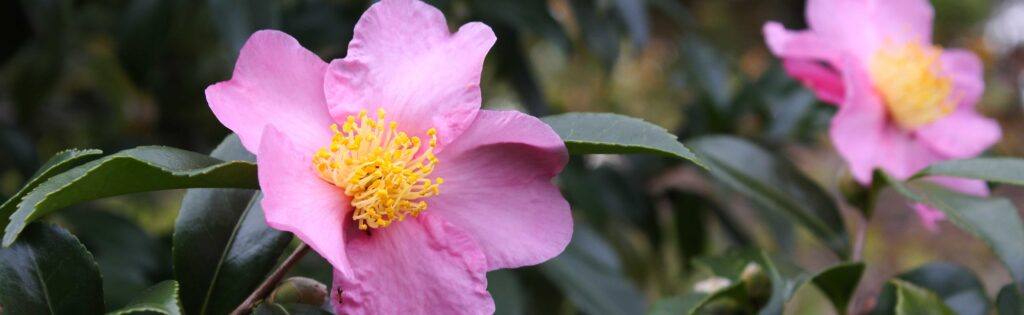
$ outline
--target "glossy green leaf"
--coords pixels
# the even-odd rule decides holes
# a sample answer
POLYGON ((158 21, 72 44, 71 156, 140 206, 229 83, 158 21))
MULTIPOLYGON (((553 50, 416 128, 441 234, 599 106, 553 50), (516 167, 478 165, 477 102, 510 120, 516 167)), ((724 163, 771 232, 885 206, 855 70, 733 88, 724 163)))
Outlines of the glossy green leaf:
MULTIPOLYGON (((191 189, 186 192, 175 226, 173 256, 175 272, 181 287, 181 302, 187 314, 226 314, 239 305, 263 280, 266 275, 272 270, 291 238, 291 234, 268 228, 260 204, 261 194, 255 190, 235 189, 191 189)), ((212 157, 235 161, 252 161, 256 158, 242 146, 236 135, 229 135, 212 153, 212 157)))
POLYGON ((1019 286, 1013 282, 1004 286, 998 293, 996 304, 999 315, 1024 315, 1024 293, 1022 293, 1019 286))
POLYGON ((102 285, 98 268, 91 255, 75 237, 62 228, 52 225, 39 223, 31 225, 25 229, 25 236, 8 248, 0 248, 0 303, 3 309, 3 314, 99 314, 104 311, 102 285))
POLYGON ((893 178, 889 175, 882 173, 893 188, 912 201, 930 205, 943 212, 948 219, 962 229, 984 241, 1000 258, 1015 280, 1019 283, 1024 283, 1024 241, 1024 228, 1017 210, 1010 201, 1004 198, 986 198, 967 195, 949 190, 926 181, 917 181, 907 184, 893 178))
POLYGON ((562 254, 540 266, 540 271, 583 312, 589 314, 638 314, 644 311, 644 303, 642 294, 623 273, 622 267, 614 251, 595 232, 578 225, 573 234, 571 242, 562 254))
POLYGON ((843 222, 837 206, 828 194, 799 171, 795 166, 759 147, 742 139, 726 136, 706 136, 688 142, 689 146, 699 153, 702 161, 706 163, 712 176, 761 205, 784 214, 819 238, 839 257, 847 257, 850 247, 843 222))
POLYGON ((945 176, 977 179, 992 182, 1016 185, 1024 185, 1024 159, 1010 158, 972 158, 974 159, 955 160, 940 162, 932 165, 919 172, 915 177, 934 176, 945 176))
POLYGON ((167 315, 178 315, 182 314, 178 299, 178 283, 172 280, 168 280, 157 284, 145 291, 141 293, 125 307, 109 314, 110 315, 132 314, 141 313, 146 314, 155 313, 167 315))
POLYGON ((288 304, 266 303, 262 303, 254 309, 252 314, 255 315, 331 315, 331 313, 316 306, 301 304, 288 304))
POLYGON ((662 298, 655 302, 651 309, 647 314, 650 315, 685 315, 704 314, 710 312, 702 312, 704 307, 714 302, 723 300, 734 301, 737 305, 746 302, 746 288, 744 282, 735 282, 726 287, 711 293, 695 292, 679 297, 662 298))
POLYGON ((905 281, 899 280, 891 280, 890 283, 895 286, 896 290, 897 300, 895 312, 896 315, 956 315, 935 293, 905 281))
POLYGON ((570 153, 575 154, 625 154, 650 153, 685 159, 702 166, 704 165, 689 149, 677 140, 675 136, 660 127, 639 119, 610 113, 567 113, 541 118, 545 123, 549 124, 564 141, 570 153))
POLYGON ((6 227, 9 222, 9 217, 14 213, 23 197, 38 186, 43 182, 56 175, 68 170, 102 154, 102 151, 91 149, 82 150, 74 149, 69 149, 56 154, 40 167, 36 172, 18 192, 0 206, 0 227, 6 227))
POLYGON ((26 195, 18 205, 5 232, 3 246, 10 246, 28 223, 59 209, 73 204, 105 197, 134 193, 170 189, 203 187, 230 188, 258 188, 255 163, 239 161, 226 162, 201 154, 168 147, 150 146, 126 150, 76 167, 48 179, 26 195))

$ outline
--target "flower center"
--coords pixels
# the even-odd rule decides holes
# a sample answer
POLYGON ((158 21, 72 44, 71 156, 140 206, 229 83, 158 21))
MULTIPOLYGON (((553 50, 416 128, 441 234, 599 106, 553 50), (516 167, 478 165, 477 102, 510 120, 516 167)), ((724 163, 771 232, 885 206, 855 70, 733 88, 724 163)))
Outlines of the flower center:
POLYGON ((421 199, 439 194, 439 185, 443 183, 442 177, 433 181, 427 178, 439 162, 432 152, 437 142, 436 130, 432 128, 426 133, 431 137, 425 151, 420 154, 421 142, 420 137, 410 137, 404 132, 398 131, 397 122, 385 122, 385 112, 380 109, 376 120, 369 118, 364 110, 357 117, 349 116, 339 132, 337 124, 330 127, 334 132, 330 145, 317 151, 313 158, 313 163, 319 177, 343 189, 344 193, 352 199, 351 204, 354 209, 352 219, 357 222, 360 230, 385 227, 408 216, 415 216, 427 208, 427 203, 421 199))
POLYGON ((957 100, 952 97, 952 78, 941 73, 940 55, 943 49, 930 45, 926 46, 913 42, 898 45, 887 41, 874 55, 870 63, 870 73, 876 89, 882 96, 893 119, 903 128, 912 129, 928 124, 946 116, 955 109, 957 100))

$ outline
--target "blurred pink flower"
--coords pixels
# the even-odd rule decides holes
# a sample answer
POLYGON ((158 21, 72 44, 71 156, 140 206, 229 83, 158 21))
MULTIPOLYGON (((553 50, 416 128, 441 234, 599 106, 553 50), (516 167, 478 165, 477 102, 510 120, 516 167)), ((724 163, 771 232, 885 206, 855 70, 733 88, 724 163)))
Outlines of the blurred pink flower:
POLYGON ((209 105, 221 123, 238 134, 245 148, 257 154, 260 184, 264 194, 262 203, 269 226, 294 233, 333 265, 336 274, 331 299, 339 313, 432 314, 488 313, 495 311, 485 276, 487 271, 542 263, 563 251, 572 234, 572 220, 568 204, 550 180, 562 170, 568 158, 565 146, 551 128, 534 117, 512 111, 481 110, 480 77, 485 56, 496 39, 491 29, 482 23, 467 23, 451 34, 442 12, 422 2, 409 0, 385 0, 373 5, 359 20, 345 58, 327 64, 288 35, 275 31, 255 32, 242 49, 231 80, 207 88, 209 105))
MULTIPOLYGON (((777 22, 767 22, 764 31, 769 49, 783 60, 784 68, 816 93, 821 100, 837 105, 839 109, 831 124, 830 136, 835 147, 848 164, 854 177, 862 184, 870 183, 873 169, 880 168, 903 180, 936 161, 973 157, 983 152, 1001 137, 1000 127, 995 121, 979 115, 974 108, 984 89, 982 63, 972 52, 959 49, 943 49, 931 43, 933 9, 926 0, 808 0, 806 15, 810 30, 790 31, 777 22)), ((982 181, 933 178, 936 182, 966 193, 988 195, 988 189, 982 181)), ((914 205, 927 227, 934 229, 935 221, 942 219, 942 213, 922 205, 914 205)))

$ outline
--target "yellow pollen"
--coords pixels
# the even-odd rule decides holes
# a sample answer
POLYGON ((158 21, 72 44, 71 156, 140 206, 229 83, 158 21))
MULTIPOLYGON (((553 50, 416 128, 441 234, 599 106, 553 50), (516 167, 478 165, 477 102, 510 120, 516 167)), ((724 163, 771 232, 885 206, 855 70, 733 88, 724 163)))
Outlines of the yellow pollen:
POLYGON ((888 111, 897 124, 906 129, 912 129, 926 125, 946 116, 954 110, 959 100, 953 93, 952 78, 942 73, 940 61, 941 48, 929 45, 925 46, 915 42, 908 42, 900 45, 886 40, 870 61, 869 70, 876 89, 883 97, 888 111))
POLYGON ((432 127, 428 132, 430 146, 420 153, 421 141, 419 137, 400 132, 395 121, 386 122, 384 109, 379 109, 376 120, 371 119, 364 110, 357 117, 349 116, 339 130, 337 125, 330 126, 334 134, 330 145, 314 153, 313 164, 320 178, 341 188, 346 195, 352 198, 351 204, 354 209, 352 219, 358 223, 358 229, 381 228, 411 216, 415 216, 427 209, 427 203, 421 199, 439 194, 439 185, 445 181, 441 178, 428 179, 439 161, 433 153, 437 139, 437 132, 432 127))

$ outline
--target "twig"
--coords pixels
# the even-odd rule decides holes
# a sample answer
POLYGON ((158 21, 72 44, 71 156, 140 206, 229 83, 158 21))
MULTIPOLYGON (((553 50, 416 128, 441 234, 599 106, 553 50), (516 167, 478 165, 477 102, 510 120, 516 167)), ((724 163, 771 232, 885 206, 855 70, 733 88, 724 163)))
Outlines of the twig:
POLYGON ((281 280, 308 251, 310 247, 302 242, 295 250, 255 291, 230 314, 233 315, 240 315, 249 314, 257 301, 261 300, 267 296, 270 292, 281 280))

